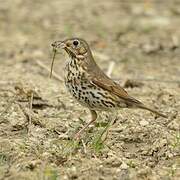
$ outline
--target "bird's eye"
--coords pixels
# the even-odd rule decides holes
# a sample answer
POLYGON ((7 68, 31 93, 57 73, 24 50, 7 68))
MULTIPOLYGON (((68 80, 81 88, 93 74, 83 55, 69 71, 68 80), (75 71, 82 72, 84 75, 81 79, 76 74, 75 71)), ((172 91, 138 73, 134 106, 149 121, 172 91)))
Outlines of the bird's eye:
POLYGON ((78 40, 74 40, 73 43, 74 46, 76 46, 80 43, 79 42, 78 40))

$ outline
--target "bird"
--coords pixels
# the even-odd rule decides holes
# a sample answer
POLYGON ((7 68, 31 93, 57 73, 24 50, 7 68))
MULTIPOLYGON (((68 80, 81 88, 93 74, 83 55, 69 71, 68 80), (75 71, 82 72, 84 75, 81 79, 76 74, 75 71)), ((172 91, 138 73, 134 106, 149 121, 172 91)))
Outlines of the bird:
POLYGON ((114 81, 104 73, 95 61, 92 53, 90 48, 88 44, 84 39, 78 38, 69 38, 62 41, 56 41, 51 44, 55 52, 63 50, 67 53, 68 57, 66 61, 64 76, 65 85, 72 96, 82 105, 86 107, 90 110, 91 116, 91 120, 81 129, 74 135, 75 139, 80 139, 81 135, 89 126, 91 124, 96 121, 97 117, 97 111, 110 111, 115 109, 124 108, 140 108, 149 111, 158 115, 162 117, 167 118, 167 116, 145 105, 140 101, 129 95, 126 90, 121 87, 118 83, 114 81))

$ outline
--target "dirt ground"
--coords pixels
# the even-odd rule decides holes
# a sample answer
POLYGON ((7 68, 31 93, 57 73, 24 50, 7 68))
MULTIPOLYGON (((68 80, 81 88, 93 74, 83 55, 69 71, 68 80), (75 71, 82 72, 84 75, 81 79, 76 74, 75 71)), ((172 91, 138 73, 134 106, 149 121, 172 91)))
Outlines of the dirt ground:
POLYGON ((76 0, 72 1, 62 0, 4 0, 0 0, 0 114, 0 179, 17 180, 25 179, 30 180, 54 180, 58 179, 65 180, 71 179, 110 180, 147 179, 151 180, 162 179, 180 179, 180 52, 180 1, 176 0, 127 0, 100 0, 76 0), (49 79, 49 72, 52 56, 51 43, 56 40, 62 40, 68 37, 80 37, 86 39, 89 43, 97 62, 106 73, 110 65, 114 63, 114 68, 110 76, 119 82, 130 94, 148 105, 168 115, 168 119, 158 117, 149 112, 137 109, 124 109, 114 113, 99 112, 98 121, 83 134, 81 142, 77 143, 69 138, 91 118, 87 109, 78 104, 67 92, 62 81, 58 77, 63 77, 64 55, 59 53, 55 63, 54 70, 58 76, 49 79))

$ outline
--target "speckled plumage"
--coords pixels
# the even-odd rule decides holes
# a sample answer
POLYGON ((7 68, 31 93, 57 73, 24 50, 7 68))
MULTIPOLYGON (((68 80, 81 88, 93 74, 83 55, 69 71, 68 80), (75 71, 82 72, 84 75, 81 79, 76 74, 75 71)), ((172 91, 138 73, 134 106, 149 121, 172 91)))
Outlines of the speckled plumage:
POLYGON ((120 107, 120 102, 118 101, 118 97, 115 95, 110 95, 108 91, 101 88, 94 84, 88 80, 88 75, 84 69, 79 65, 79 61, 81 61, 74 58, 72 58, 67 64, 65 68, 65 84, 68 90, 77 101, 82 105, 94 110, 109 110, 112 108, 120 107))
POLYGON ((83 129, 78 132, 76 137, 79 137, 82 132, 94 121, 95 121, 97 117, 96 110, 109 110, 117 108, 139 108, 148 110, 160 116, 165 117, 166 116, 153 109, 147 107, 142 103, 134 98, 128 95, 128 94, 122 87, 107 76, 99 67, 94 60, 90 49, 86 41, 82 39, 76 38, 71 38, 73 39, 68 39, 64 41, 55 41, 52 45, 56 50, 60 49, 64 49, 67 53, 69 57, 65 69, 65 84, 68 90, 77 101, 81 104, 90 109, 92 115, 92 119, 83 129))

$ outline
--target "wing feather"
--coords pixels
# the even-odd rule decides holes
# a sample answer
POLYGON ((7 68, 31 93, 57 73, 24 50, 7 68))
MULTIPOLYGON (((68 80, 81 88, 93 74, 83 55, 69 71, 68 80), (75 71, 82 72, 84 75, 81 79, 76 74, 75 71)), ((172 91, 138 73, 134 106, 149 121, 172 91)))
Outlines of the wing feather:
POLYGON ((121 99, 125 100, 126 104, 130 106, 143 104, 141 102, 130 96, 128 94, 120 85, 110 79, 97 79, 97 77, 91 80, 93 84, 94 84, 99 87, 104 89, 117 96, 121 99))

